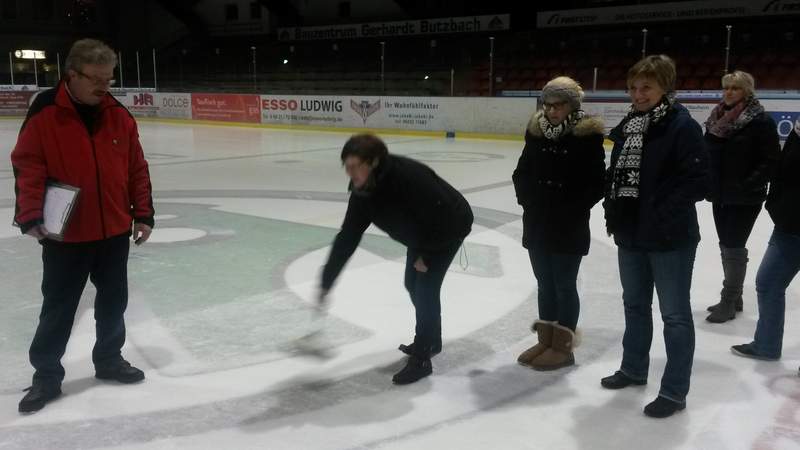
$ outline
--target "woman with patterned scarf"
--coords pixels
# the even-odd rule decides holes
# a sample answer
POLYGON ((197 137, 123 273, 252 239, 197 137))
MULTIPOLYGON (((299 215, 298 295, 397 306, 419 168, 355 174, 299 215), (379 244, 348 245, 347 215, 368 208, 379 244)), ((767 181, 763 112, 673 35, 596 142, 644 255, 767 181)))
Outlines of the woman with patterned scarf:
POLYGON ((518 356, 519 363, 537 370, 553 370, 574 364, 573 348, 578 344, 575 334, 579 315, 579 298, 577 288, 577 277, 582 257, 588 253, 590 238, 589 224, 590 210, 603 196, 605 165, 605 151, 603 145, 604 126, 600 118, 585 116, 580 107, 584 92, 578 83, 567 77, 557 77, 546 84, 542 91, 543 110, 535 113, 528 124, 524 149, 512 177, 518 202, 523 208, 523 246, 528 249, 530 259, 538 285, 538 302, 539 320, 534 322, 532 329, 538 336, 538 343, 518 356))
POLYGON ((667 358, 658 397, 643 409, 647 416, 659 418, 667 417, 685 408, 689 389, 695 342, 690 297, 690 290, 696 249, 700 238, 695 203, 705 197, 708 186, 708 156, 699 124, 692 119, 687 109, 674 100, 676 72, 674 62, 667 55, 652 55, 644 58, 631 67, 627 75, 628 92, 633 103, 629 113, 609 135, 614 144, 606 180, 606 197, 604 203, 607 229, 618 245, 618 258, 625 317, 622 360, 620 370, 600 381, 606 389, 620 389, 633 385, 643 385, 647 382, 653 331, 652 304, 654 286, 657 292, 662 319, 667 358))
POLYGON ((785 312, 785 297, 786 289, 800 270, 800 190, 800 119, 799 117, 785 144, 766 199, 766 208, 775 225, 756 277, 756 287, 759 315, 753 342, 746 344, 732 346, 733 353, 740 356, 764 360, 777 360, 781 357, 785 312))
POLYGON ((743 309, 742 293, 748 258, 747 241, 767 194, 767 185, 771 171, 780 153, 779 139, 775 122, 764 110, 754 93, 754 78, 749 74, 740 70, 722 76, 723 96, 722 102, 715 107, 707 121, 705 139, 711 162, 711 184, 708 200, 712 202, 714 220, 719 240, 724 278, 720 302, 707 308, 711 313, 706 320, 713 323, 721 323, 734 319, 736 312, 743 309))

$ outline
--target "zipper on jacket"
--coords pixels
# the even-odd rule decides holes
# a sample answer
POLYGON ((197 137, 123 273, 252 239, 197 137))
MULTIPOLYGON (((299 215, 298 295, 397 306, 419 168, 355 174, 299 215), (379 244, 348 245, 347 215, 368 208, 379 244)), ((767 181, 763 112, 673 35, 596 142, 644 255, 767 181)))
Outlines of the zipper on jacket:
POLYGON ((97 195, 101 226, 103 239, 107 239, 105 219, 102 200, 101 183, 100 171, 97 156, 94 138, 94 134, 98 127, 98 121, 101 120, 105 109, 110 107, 101 105, 96 115, 96 119, 93 125, 94 130, 90 130, 84 125, 79 113, 73 107, 73 110, 78 117, 78 120, 85 126, 81 127, 86 130, 89 139, 91 143, 93 156, 94 160, 97 190, 97 195))
POLYGON ((107 239, 105 222, 102 198, 100 173, 98 161, 97 159, 95 143, 92 135, 89 136, 91 142, 95 166, 97 189, 98 197, 98 202, 103 239, 107 239))
POLYGON ((95 166, 97 193, 98 204, 100 216, 101 227, 103 239, 107 239, 105 219, 105 216, 103 208, 101 179, 99 165, 94 138, 95 131, 98 129, 98 122, 101 118, 105 108, 102 107, 97 111, 95 120, 93 123, 93 129, 91 130, 84 126, 87 131, 88 136, 92 146, 92 150, 95 166))

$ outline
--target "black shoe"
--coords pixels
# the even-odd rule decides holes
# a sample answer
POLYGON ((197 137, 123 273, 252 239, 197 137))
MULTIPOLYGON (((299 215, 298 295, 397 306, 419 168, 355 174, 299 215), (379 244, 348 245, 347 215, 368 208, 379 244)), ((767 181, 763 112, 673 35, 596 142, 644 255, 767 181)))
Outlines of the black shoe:
POLYGON ((730 302, 721 302, 712 310, 710 315, 705 320, 711 323, 723 323, 735 319, 736 313, 735 305, 732 301, 730 302))
POLYGON ((617 371, 612 375, 601 379, 601 384, 604 388, 611 389, 621 389, 627 387, 631 385, 635 385, 639 386, 647 384, 647 380, 637 380, 629 377, 620 371, 617 371))
POLYGON ((130 363, 124 360, 120 360, 110 364, 98 366, 95 367, 96 372, 95 377, 99 379, 117 381, 121 383, 128 384, 139 382, 144 380, 145 376, 143 371, 130 365, 130 363))
MULTIPOLYGON (((738 312, 743 312, 743 301, 741 296, 740 296, 736 299, 735 304, 735 311, 738 312)), ((705 309, 709 312, 714 312, 719 306, 721 302, 710 306, 705 309)))
POLYGON ((659 396, 652 402, 644 407, 644 414, 650 417, 657 418, 666 418, 678 411, 684 410, 686 406, 685 401, 684 403, 680 403, 673 401, 661 396, 659 396))
POLYGON ((32 413, 40 410, 50 401, 61 395, 61 389, 59 385, 55 385, 40 383, 34 383, 32 386, 26 389, 27 393, 20 402, 18 407, 19 413, 32 413))
POLYGON ((772 361, 776 361, 780 358, 766 356, 757 354, 754 349, 752 343, 747 344, 734 345, 730 348, 733 354, 740 356, 759 360, 772 361))
POLYGON ((407 365, 399 372, 394 375, 392 380, 394 384, 403 385, 413 383, 432 374, 432 365, 430 359, 421 359, 411 355, 408 360, 407 365))
MULTIPOLYGON (((417 344, 416 342, 411 342, 413 343, 406 345, 402 344, 397 348, 403 353, 410 356, 415 355, 417 344)), ((442 349, 442 343, 438 342, 432 346, 430 352, 430 356, 432 357, 441 353, 442 349)))

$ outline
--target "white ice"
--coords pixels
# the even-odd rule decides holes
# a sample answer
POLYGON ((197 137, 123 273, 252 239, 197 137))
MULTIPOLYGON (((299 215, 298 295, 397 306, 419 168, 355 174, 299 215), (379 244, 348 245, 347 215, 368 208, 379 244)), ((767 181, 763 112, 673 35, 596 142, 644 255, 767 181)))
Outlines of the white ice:
POLYGON ((402 283, 404 252, 373 227, 337 282, 325 328, 314 338, 329 344, 323 356, 300 353, 291 345, 320 325, 311 312, 320 268, 344 214, 347 182, 338 155, 348 134, 142 122, 139 129, 151 172, 158 223, 150 242, 130 250, 131 298, 126 316, 128 338, 123 354, 148 375, 144 383, 126 386, 94 380, 90 354, 94 336, 91 286, 83 298, 65 357, 64 395, 36 414, 21 416, 16 409, 32 373, 26 354, 40 313, 40 246, 11 227, 14 204, 14 180, 9 159, 21 120, 0 120, 0 250, 4 261, 0 297, 0 449, 87 448, 130 449, 637 449, 800 449, 800 336, 797 281, 789 288, 783 358, 778 362, 761 362, 732 356, 729 346, 751 341, 757 317, 754 278, 773 226, 763 211, 749 240, 750 260, 742 312, 733 323, 707 324, 705 307, 718 299, 722 276, 710 207, 699 203, 702 238, 695 266, 692 294, 697 343, 688 409, 664 421, 644 417, 642 407, 656 396, 666 357, 656 304, 649 385, 615 392, 602 389, 598 381, 619 367, 624 322, 615 247, 605 233, 600 206, 592 212, 592 246, 580 274, 582 346, 575 351, 576 367, 553 372, 536 372, 516 364, 516 356, 536 340, 527 328, 536 317, 535 284, 527 254, 520 244, 521 220, 510 179, 523 143, 385 135, 390 151, 423 160, 465 194, 475 210, 476 224, 466 243, 466 254, 455 260, 443 289, 444 352, 434 359, 434 375, 410 386, 392 386, 391 376, 404 362, 396 347, 413 337, 413 312, 402 283))

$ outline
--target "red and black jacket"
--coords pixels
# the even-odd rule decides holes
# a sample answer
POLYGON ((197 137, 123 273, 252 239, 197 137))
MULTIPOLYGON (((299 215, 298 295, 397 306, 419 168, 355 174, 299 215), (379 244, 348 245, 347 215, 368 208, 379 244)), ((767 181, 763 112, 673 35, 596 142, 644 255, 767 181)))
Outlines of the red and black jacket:
POLYGON ((140 144, 136 122, 124 106, 109 94, 100 102, 93 130, 89 131, 76 110, 63 81, 56 87, 43 92, 36 97, 22 126, 18 140, 11 157, 15 178, 16 206, 14 219, 24 233, 34 226, 43 223, 43 204, 46 181, 54 181, 77 187, 81 190, 63 238, 64 242, 80 242, 95 241, 130 233, 132 220, 154 226, 154 212, 148 167, 140 144))

